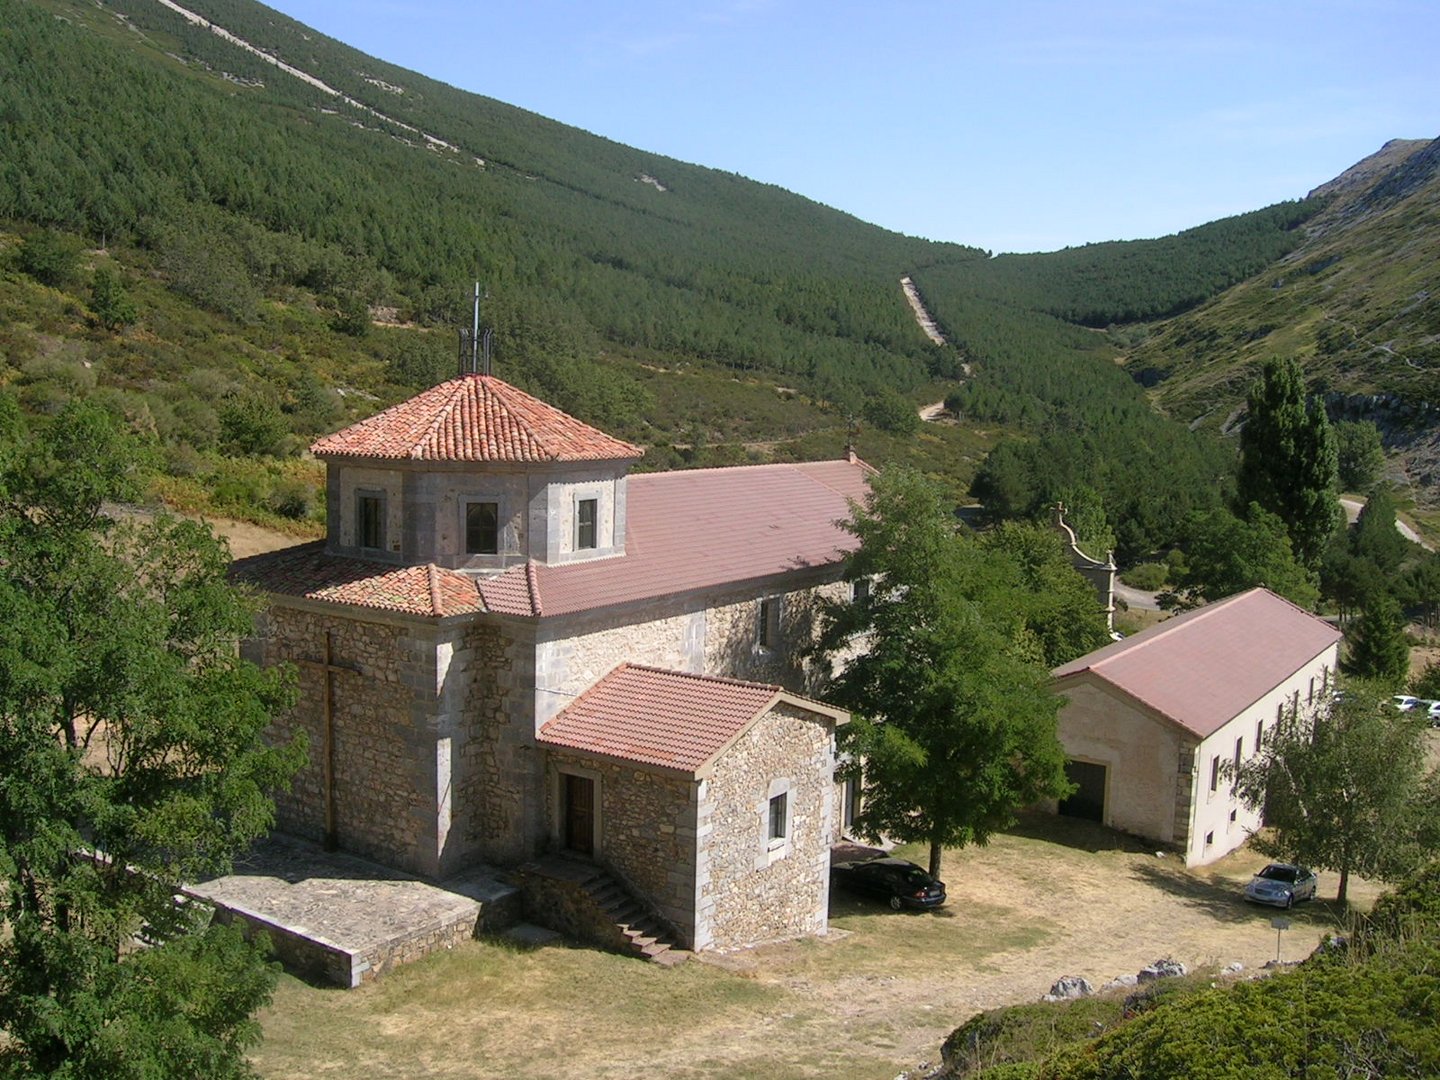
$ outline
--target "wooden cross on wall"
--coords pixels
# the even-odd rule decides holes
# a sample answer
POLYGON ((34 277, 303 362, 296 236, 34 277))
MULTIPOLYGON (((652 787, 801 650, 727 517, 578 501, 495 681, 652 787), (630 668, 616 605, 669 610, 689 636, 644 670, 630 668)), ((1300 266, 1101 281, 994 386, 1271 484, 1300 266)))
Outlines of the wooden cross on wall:
POLYGON ((324 850, 336 850, 336 839, 334 782, 333 676, 340 671, 359 675, 364 673, 358 664, 337 662, 333 658, 333 632, 326 630, 323 660, 301 659, 294 661, 299 666, 321 671, 324 677, 322 716, 322 754, 324 821, 324 850))

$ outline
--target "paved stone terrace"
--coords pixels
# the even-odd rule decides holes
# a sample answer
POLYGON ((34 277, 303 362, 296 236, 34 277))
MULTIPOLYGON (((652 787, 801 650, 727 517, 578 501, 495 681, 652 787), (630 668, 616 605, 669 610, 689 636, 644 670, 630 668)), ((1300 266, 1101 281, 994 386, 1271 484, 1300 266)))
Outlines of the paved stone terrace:
POLYGON ((476 868, 436 885, 344 853, 327 853, 311 843, 274 835, 237 863, 233 873, 188 887, 188 895, 214 904, 222 921, 239 920, 250 930, 269 933, 277 956, 289 971, 314 980, 351 988, 379 976, 388 969, 485 932, 499 932, 521 918, 521 894, 489 868, 476 868))

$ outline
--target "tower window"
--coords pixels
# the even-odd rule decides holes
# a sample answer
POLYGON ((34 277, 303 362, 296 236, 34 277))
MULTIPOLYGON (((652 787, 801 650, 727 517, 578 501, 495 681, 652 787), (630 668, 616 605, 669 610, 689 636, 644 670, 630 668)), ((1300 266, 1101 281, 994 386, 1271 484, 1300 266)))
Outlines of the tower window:
POLYGON ((598 547, 597 533, 598 499, 578 499, 576 506, 575 531, 575 550, 594 549, 598 547))
POLYGON ((356 503, 357 521, 357 540, 358 546, 365 549, 382 550, 384 546, 384 498, 377 494, 358 494, 356 503))
POLYGON ((465 507, 465 520, 466 552, 472 554, 499 554, 499 505, 495 502, 468 502, 465 507))

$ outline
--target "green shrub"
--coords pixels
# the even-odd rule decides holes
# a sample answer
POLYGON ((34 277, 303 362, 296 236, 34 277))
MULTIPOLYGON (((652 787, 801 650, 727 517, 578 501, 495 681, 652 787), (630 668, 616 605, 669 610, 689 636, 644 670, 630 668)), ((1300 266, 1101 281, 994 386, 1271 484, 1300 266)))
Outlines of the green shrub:
POLYGON ((1037 1061, 1064 1045, 1079 1040, 1088 1040, 1122 1020, 1123 999, 1112 995, 1053 1002, 1045 1002, 1000 1008, 977 1014, 950 1035, 942 1046, 942 1056, 953 1077, 965 1077, 981 1069, 987 1070, 983 1075, 990 1080, 995 1066, 1037 1061))
POLYGON ((1411 683, 1410 692, 1416 696, 1429 699, 1440 699, 1440 662, 1431 661, 1411 683))
POLYGON ((59 288, 71 283, 75 279, 81 246, 77 239, 50 229, 42 229, 28 237, 20 249, 17 262, 23 272, 43 284, 59 288))
POLYGON ((266 505, 274 512, 284 517, 294 520, 304 520, 313 516, 317 503, 317 488, 315 484, 299 478, 291 477, 283 477, 274 484, 266 501, 266 505))
POLYGON ((92 286, 91 299, 91 308, 101 326, 112 332, 134 323, 138 318, 138 310, 121 283, 119 277, 113 270, 102 268, 96 270, 92 286))
POLYGON ((1353 938, 1356 945, 1362 952, 1371 952, 1388 942, 1401 940, 1408 936, 1419 935, 1440 939, 1440 858, 1437 858, 1406 880, 1380 897, 1369 914, 1358 921, 1353 938))
POLYGON ((1144 562, 1136 565, 1121 573, 1120 578, 1123 583, 1131 587, 1145 591, 1158 592, 1170 582, 1170 567, 1164 563, 1152 562, 1144 562))

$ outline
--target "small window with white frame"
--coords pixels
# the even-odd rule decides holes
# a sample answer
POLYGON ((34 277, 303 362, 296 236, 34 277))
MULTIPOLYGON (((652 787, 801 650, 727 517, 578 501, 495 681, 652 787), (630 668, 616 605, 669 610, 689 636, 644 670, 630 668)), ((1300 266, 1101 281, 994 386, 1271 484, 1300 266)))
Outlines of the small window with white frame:
POLYGON ((598 548, 598 498, 585 498, 575 501, 575 527, 574 546, 575 550, 592 550, 598 548))
POLYGON ((755 865, 756 869, 761 869, 787 856, 791 851, 794 822, 794 804, 791 779, 778 777, 770 782, 766 791, 764 801, 759 804, 759 832, 760 846, 755 865))
POLYGON ((783 843, 787 839, 789 826, 788 813, 788 792, 783 791, 769 798, 769 819, 768 838, 771 845, 783 843))

